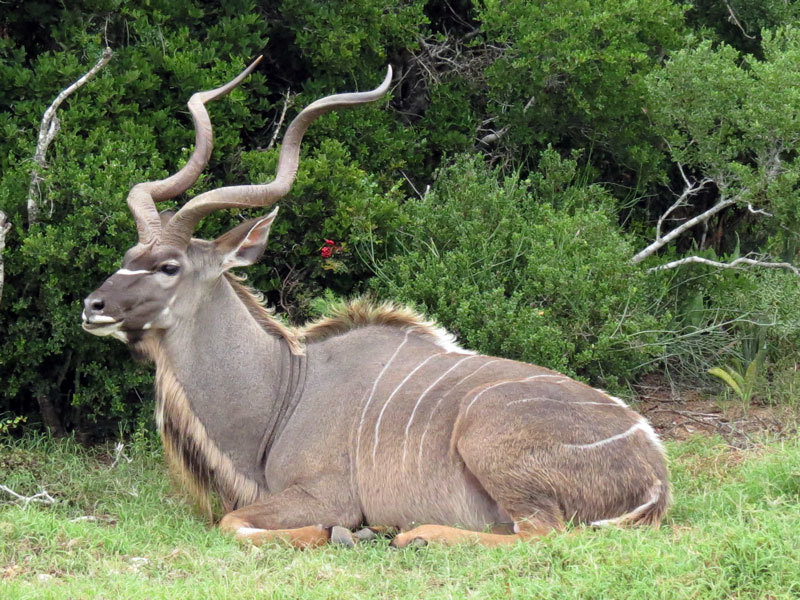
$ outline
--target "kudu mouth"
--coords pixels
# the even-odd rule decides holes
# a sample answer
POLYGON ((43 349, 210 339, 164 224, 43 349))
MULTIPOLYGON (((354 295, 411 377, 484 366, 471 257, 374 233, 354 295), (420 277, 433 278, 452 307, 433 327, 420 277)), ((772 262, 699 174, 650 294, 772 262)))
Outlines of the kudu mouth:
POLYGON ((126 342, 129 340, 128 335, 122 328, 124 321, 115 319, 105 315, 94 315, 90 317, 86 315, 85 309, 82 313, 82 328, 89 333, 101 337, 112 336, 126 342))
POLYGON ((99 336, 114 336, 127 342, 127 335, 123 336, 122 327, 124 323, 124 319, 114 317, 104 313, 105 306, 103 301, 97 297, 99 292, 95 291, 84 300, 84 309, 81 314, 82 324, 82 328, 89 333, 99 336))

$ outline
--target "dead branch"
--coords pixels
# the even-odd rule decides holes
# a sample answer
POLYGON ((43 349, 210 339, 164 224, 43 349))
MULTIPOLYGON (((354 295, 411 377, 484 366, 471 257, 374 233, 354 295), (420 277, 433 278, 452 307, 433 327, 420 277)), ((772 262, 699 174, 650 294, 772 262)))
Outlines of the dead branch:
POLYGON ((11 223, 7 222, 5 213, 0 210, 0 301, 2 300, 2 296, 4 280, 4 263, 2 255, 5 245, 6 236, 10 230, 11 226, 11 223))
POLYGON ((46 490, 42 489, 42 491, 32 496, 24 496, 16 492, 4 485, 0 485, 0 490, 14 496, 17 500, 22 502, 24 507, 27 507, 32 501, 46 505, 51 505, 57 502, 46 490))
MULTIPOLYGON (((712 207, 690 219, 663 236, 657 235, 656 240, 649 245, 634 256, 631 260, 632 264, 637 264, 650 256, 674 239, 686 231, 697 225, 705 222, 718 213, 728 207, 736 203, 737 198, 723 198, 712 207)), ((666 214, 659 220, 658 228, 660 227, 666 214)), ((676 208, 676 203, 667 211, 670 212, 676 208)))
POLYGON ((478 141, 478 143, 484 146, 488 146, 493 145, 499 141, 507 131, 509 127, 503 127, 498 131, 494 131, 482 137, 478 141))
POLYGON ((746 38, 752 40, 757 39, 753 36, 747 34, 732 8, 727 0, 723 0, 725 5, 729 12, 729 20, 735 24, 740 30, 746 38))
POLYGON ((28 225, 38 222, 41 206, 42 196, 40 186, 43 180, 43 172, 47 169, 46 158, 46 152, 58 132, 60 125, 56 112, 64 100, 88 81, 108 63, 112 55, 111 49, 107 46, 102 56, 89 71, 65 89, 61 91, 45 112, 41 122, 36 150, 33 159, 34 165, 32 171, 27 200, 28 225))
POLYGON ((112 463, 109 468, 112 469, 117 465, 120 459, 124 459, 127 463, 131 463, 133 459, 127 456, 124 452, 124 444, 121 442, 117 442, 114 451, 115 455, 112 463))
POLYGON ((278 121, 275 127, 273 135, 267 147, 267 150, 273 147, 285 118, 286 113, 288 109, 293 103, 294 98, 290 94, 288 88, 285 93, 283 107, 278 121))
POLYGON ((791 270, 795 275, 800 276, 800 269, 794 265, 784 262, 773 262, 758 260, 746 257, 740 257, 728 263, 716 261, 696 256, 689 256, 648 269, 648 272, 652 272, 671 269, 685 264, 694 263, 704 264, 720 268, 728 268, 739 269, 741 265, 745 265, 756 266, 766 268, 776 268, 791 270))
POLYGON ((748 202, 747 205, 749 212, 753 214, 759 214, 771 217, 774 215, 762 209, 758 209, 753 207, 752 203, 748 202))

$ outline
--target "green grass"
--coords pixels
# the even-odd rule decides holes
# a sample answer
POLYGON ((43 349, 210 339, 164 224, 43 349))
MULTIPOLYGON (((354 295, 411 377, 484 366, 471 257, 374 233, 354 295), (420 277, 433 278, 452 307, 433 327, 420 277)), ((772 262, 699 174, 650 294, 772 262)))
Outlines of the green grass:
POLYGON ((337 547, 301 552, 277 544, 258 548, 242 546, 206 526, 170 489, 158 453, 145 443, 127 450, 134 460, 111 467, 110 448, 87 450, 72 442, 36 438, 0 445, 0 482, 23 494, 34 494, 43 487, 59 500, 56 505, 23 507, 9 503, 0 505, 0 599, 123 599, 246 598, 667 598, 800 598, 800 441, 771 442, 745 451, 730 448, 721 439, 699 437, 683 443, 669 443, 676 502, 661 530, 578 530, 505 549, 427 547, 393 551, 385 538, 349 550, 337 547), (74 520, 91 514, 96 520, 74 520))

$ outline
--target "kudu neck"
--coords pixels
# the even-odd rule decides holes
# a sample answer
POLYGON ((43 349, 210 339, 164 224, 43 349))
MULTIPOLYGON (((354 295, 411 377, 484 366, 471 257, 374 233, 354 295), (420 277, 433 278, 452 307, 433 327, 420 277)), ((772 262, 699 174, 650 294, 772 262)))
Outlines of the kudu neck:
POLYGON ((290 382, 297 378, 297 372, 292 372, 293 358, 283 340, 267 332, 255 319, 225 278, 220 278, 192 319, 180 322, 165 334, 161 344, 166 358, 158 368, 170 368, 185 394, 190 409, 205 428, 205 433, 221 452, 229 457, 237 471, 252 479, 261 487, 266 488, 262 466, 267 443, 286 414, 287 394, 296 388, 290 382))

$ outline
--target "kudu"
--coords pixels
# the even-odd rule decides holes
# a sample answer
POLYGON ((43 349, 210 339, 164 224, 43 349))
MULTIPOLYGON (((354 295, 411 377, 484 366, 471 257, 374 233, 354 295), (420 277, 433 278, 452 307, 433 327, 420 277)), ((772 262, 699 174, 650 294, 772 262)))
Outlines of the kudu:
POLYGON ((136 221, 140 241, 125 254, 121 268, 84 300, 83 327, 93 335, 113 335, 156 363, 156 418, 168 462, 179 471, 190 492, 210 511, 210 496, 220 499, 225 512, 220 528, 255 543, 281 538, 301 547, 325 543, 333 525, 383 524, 402 529, 392 544, 402 547, 414 540, 506 544, 564 528, 566 524, 658 524, 669 502, 668 475, 662 448, 648 421, 614 397, 545 368, 462 350, 450 335, 407 308, 358 300, 340 308, 333 316, 297 329, 282 325, 228 270, 253 264, 262 256, 276 212, 244 222, 212 242, 191 237, 200 218, 218 209, 269 206, 288 193, 297 172, 301 139, 312 120, 332 109, 374 101, 388 91, 392 70, 374 91, 329 96, 313 102, 294 119, 285 134, 273 183, 219 188, 194 197, 172 216, 158 214, 155 203, 178 196, 196 181, 212 150, 211 124, 204 103, 228 93, 255 67, 255 62, 226 86, 193 95, 188 104, 196 127, 196 150, 182 170, 164 180, 135 184, 126 199, 136 221))

